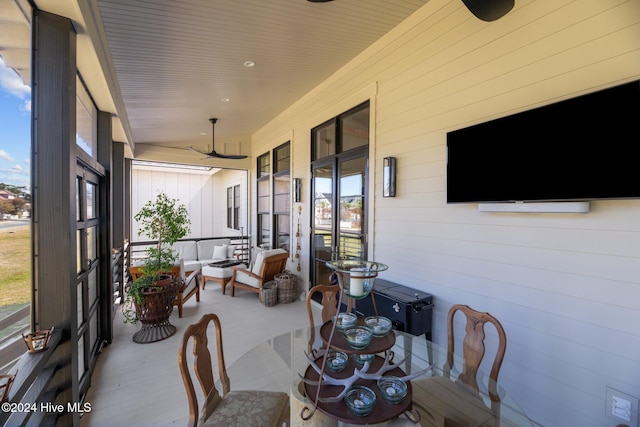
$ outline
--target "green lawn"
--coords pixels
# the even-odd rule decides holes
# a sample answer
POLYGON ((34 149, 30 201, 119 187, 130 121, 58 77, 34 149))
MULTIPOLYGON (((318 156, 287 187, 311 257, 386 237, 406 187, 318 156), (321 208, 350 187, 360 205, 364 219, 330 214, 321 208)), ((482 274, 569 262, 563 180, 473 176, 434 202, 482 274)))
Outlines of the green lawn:
POLYGON ((0 228, 0 306, 4 306, 29 303, 31 298, 31 242, 30 238, 31 234, 29 225, 0 228))

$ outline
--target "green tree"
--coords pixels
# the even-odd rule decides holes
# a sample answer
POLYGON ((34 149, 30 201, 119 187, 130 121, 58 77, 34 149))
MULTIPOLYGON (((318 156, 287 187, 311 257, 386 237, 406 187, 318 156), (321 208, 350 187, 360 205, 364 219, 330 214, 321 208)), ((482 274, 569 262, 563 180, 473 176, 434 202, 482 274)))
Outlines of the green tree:
POLYGON ((10 214, 13 209, 13 205, 9 199, 1 199, 0 197, 0 214, 10 214))
POLYGON ((15 199, 10 199, 9 201, 11 202, 12 206, 12 210, 10 213, 13 215, 18 215, 22 213, 26 204, 25 200, 21 198, 17 198, 15 199))

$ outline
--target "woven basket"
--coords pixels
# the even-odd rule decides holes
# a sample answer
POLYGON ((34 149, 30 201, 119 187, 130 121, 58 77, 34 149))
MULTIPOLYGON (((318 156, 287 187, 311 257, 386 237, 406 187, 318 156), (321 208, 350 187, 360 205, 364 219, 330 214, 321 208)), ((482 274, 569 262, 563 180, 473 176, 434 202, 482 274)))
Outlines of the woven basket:
POLYGON ((297 281, 297 277, 292 273, 288 271, 283 272, 285 273, 276 274, 273 279, 276 281, 277 285, 278 303, 289 303, 293 302, 297 299, 299 295, 299 291, 297 281))
POLYGON ((278 300, 278 289, 277 285, 275 281, 271 281, 264 284, 261 291, 262 299, 262 303, 267 307, 271 307, 277 304, 278 300))

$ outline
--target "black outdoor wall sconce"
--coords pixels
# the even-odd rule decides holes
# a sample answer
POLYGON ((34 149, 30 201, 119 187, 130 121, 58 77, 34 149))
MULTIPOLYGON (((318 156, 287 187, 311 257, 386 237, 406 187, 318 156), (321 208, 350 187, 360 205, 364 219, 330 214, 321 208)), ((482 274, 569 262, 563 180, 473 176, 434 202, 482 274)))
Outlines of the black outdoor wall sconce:
POLYGON ((396 197, 396 157, 385 157, 383 160, 383 197, 396 197))

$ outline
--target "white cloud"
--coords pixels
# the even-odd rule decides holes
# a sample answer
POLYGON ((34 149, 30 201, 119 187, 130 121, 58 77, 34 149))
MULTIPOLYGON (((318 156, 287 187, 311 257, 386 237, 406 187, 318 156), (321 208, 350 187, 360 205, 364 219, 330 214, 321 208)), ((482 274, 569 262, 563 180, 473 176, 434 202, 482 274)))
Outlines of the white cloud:
POLYGON ((29 170, 22 170, 18 171, 13 168, 9 169, 0 169, 0 182, 7 184, 18 186, 24 186, 28 188, 30 187, 30 174, 29 170))
POLYGON ((10 162, 13 162, 14 160, 10 154, 5 151, 1 149, 0 150, 0 159, 2 159, 6 160, 10 162))
MULTIPOLYGON (((1 57, 0 60, 0 88, 22 99, 27 98, 31 91, 30 87, 24 84, 21 77, 13 70, 7 67, 1 57)), ((22 108, 27 108, 29 112, 32 104, 28 100, 22 108)))
POLYGON ((14 165, 11 169, 16 172, 22 172, 23 170, 22 166, 18 164, 14 165))

